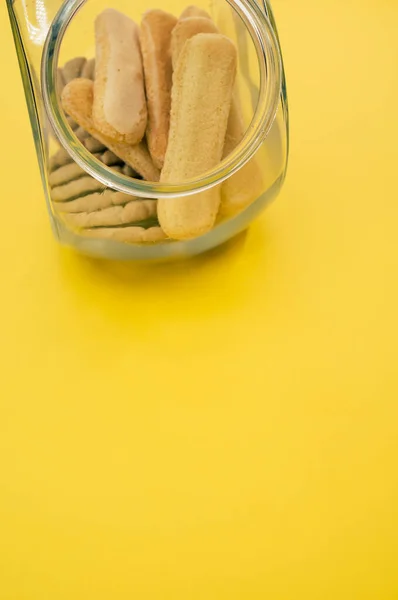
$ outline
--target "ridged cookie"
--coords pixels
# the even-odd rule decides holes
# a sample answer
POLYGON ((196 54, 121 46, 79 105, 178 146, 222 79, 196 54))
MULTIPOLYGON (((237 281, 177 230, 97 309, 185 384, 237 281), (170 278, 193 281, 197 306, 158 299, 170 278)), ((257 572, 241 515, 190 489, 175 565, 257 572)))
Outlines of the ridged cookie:
POLYGON ((91 210, 77 213, 69 211, 62 212, 63 219, 76 228, 83 229, 90 229, 96 227, 111 227, 125 225, 123 226, 135 224, 140 226, 153 225, 158 225, 156 217, 156 201, 134 200, 124 205, 108 207, 100 210, 91 210))
POLYGON ((70 201, 56 204, 55 208, 60 212, 67 213, 89 213, 97 211, 101 211, 105 209, 118 207, 133 203, 136 206, 146 209, 146 213, 143 217, 140 213, 139 221, 150 216, 156 217, 156 200, 141 200, 138 198, 121 192, 117 192, 108 188, 106 191, 93 193, 70 201))

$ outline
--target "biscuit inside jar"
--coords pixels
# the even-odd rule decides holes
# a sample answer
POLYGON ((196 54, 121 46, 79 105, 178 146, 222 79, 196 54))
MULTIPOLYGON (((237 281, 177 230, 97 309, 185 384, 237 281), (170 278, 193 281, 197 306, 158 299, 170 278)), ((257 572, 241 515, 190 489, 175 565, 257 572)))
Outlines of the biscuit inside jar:
MULTIPOLYGON (((113 9, 106 9, 96 16, 92 26, 95 39, 95 56, 73 58, 58 69, 58 92, 69 124, 79 143, 107 168, 126 177, 155 183, 178 184, 201 176, 215 168, 240 144, 246 132, 236 82, 238 55, 236 45, 230 37, 223 34, 207 12, 196 6, 187 6, 178 16, 159 9, 148 10, 137 22, 129 16, 113 9)), ((132 243, 162 243, 177 240, 189 240, 209 233, 221 221, 245 209, 261 192, 261 173, 254 159, 223 183, 204 191, 178 198, 143 199, 111 190, 74 162, 68 151, 60 147, 49 160, 51 196, 55 214, 68 227, 84 236, 110 239, 132 243)))

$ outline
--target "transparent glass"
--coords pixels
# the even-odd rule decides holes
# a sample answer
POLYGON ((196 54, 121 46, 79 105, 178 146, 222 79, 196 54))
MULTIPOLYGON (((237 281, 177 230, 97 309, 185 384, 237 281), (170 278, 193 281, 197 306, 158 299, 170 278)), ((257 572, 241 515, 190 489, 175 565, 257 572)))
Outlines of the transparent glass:
MULTIPOLYGON (((212 169, 193 179, 160 183, 157 177, 143 177, 106 145, 83 130, 63 110, 60 93, 67 82, 77 77, 94 78, 92 60, 95 55, 93 24, 96 17, 102 10, 111 7, 125 13, 138 23, 146 10, 154 8, 142 0, 135 2, 133 8, 128 1, 78 0, 7 0, 7 4, 23 81, 47 206, 53 231, 59 242, 91 255, 115 259, 162 259, 191 256, 208 250, 223 243, 245 229, 279 193, 286 175, 289 144, 288 104, 281 51, 274 17, 268 0, 256 3, 251 0, 208 0, 196 4, 209 13, 219 31, 230 38, 237 48, 238 68, 235 89, 244 129, 241 139, 235 141, 220 163, 212 169), (171 239, 163 232, 158 219, 157 209, 159 198, 164 203, 180 197, 194 203, 202 192, 211 188, 220 189, 220 196, 234 199, 222 205, 212 229, 191 239, 171 239)), ((181 0, 173 0, 172 4, 158 3, 156 8, 168 11, 178 17, 188 4, 181 0)))

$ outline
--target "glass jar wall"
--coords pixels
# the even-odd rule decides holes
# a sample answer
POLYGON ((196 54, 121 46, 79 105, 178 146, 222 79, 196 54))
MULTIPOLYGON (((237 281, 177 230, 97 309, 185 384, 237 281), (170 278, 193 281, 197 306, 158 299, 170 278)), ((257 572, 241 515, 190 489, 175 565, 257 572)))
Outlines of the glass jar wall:
POLYGON ((96 0, 34 0, 7 0, 51 223, 58 241, 88 254, 118 259, 146 259, 191 256, 219 245, 243 230, 279 193, 286 174, 288 151, 288 108, 281 52, 271 7, 265 2, 260 6, 248 0, 221 0, 189 6, 181 0, 150 6, 144 1, 133 3, 96 0), (128 115, 141 99, 146 115, 138 133, 120 133, 128 115), (136 42, 127 37, 136 30, 136 42))

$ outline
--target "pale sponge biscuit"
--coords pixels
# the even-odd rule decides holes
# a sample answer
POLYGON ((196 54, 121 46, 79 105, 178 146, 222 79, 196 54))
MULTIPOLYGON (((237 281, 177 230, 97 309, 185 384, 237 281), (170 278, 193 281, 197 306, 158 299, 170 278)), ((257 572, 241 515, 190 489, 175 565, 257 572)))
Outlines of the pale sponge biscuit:
MULTIPOLYGON (((219 34, 200 34, 191 38, 185 44, 173 76, 172 103, 171 110, 169 140, 164 167, 161 174, 161 182, 176 183, 199 176, 218 165, 222 156, 234 82, 236 74, 237 54, 234 44, 227 38, 219 34)), ((194 195, 178 198, 158 199, 158 217, 162 228, 168 236, 174 239, 189 239, 204 234, 213 227, 220 204, 220 185, 194 195)))
MULTIPOLYGON (((246 165, 222 184, 220 214, 222 216, 233 216, 251 204, 264 190, 263 177, 257 160, 254 156, 246 165)), ((183 12, 172 34, 171 46, 173 66, 175 70, 181 52, 187 40, 200 33, 214 33, 219 31, 209 16, 190 16, 202 13, 201 9, 191 6, 183 12)), ((246 131, 243 119, 241 106, 237 90, 236 88, 233 94, 227 128, 223 153, 223 158, 227 157, 238 145, 242 140, 246 131)))
MULTIPOLYGON (((240 170, 223 182, 221 189, 221 195, 220 216, 232 216, 240 212, 248 206, 262 194, 264 190, 264 182, 262 173, 256 156, 253 156, 240 170)), ((246 130, 243 119, 239 97, 236 89, 233 95, 228 122, 227 131, 223 153, 223 158, 226 158, 238 145, 244 137, 246 130)))
POLYGON ((200 33, 220 33, 212 20, 208 18, 197 16, 199 17, 191 17, 180 19, 173 30, 171 38, 171 52, 173 69, 177 69, 177 62, 180 54, 187 40, 200 33))
POLYGON ((133 145, 141 141, 145 132, 147 121, 147 112, 142 61, 139 40, 139 28, 130 18, 113 9, 106 9, 97 18, 95 22, 96 53, 93 116, 95 127, 104 135, 114 141, 127 143, 133 145))
POLYGON ((146 146, 143 142, 137 145, 133 146, 121 143, 111 142, 103 135, 98 131, 94 125, 92 117, 93 95, 93 81, 85 79, 75 79, 66 85, 62 93, 62 105, 66 113, 70 115, 76 122, 94 138, 104 145, 123 161, 129 165, 147 180, 152 181, 159 181, 159 171, 154 165, 148 151, 146 146))
POLYGON ((166 151, 168 140, 171 100, 172 74, 172 68, 170 50, 171 34, 178 20, 174 16, 161 10, 149 10, 142 18, 140 38, 144 70, 147 101, 148 119, 146 133, 148 148, 154 163, 158 168, 162 168, 166 151))

